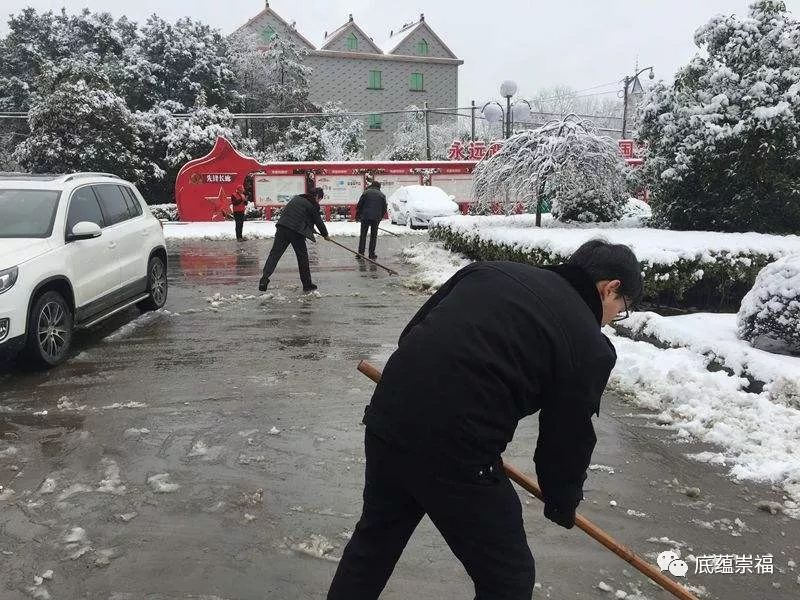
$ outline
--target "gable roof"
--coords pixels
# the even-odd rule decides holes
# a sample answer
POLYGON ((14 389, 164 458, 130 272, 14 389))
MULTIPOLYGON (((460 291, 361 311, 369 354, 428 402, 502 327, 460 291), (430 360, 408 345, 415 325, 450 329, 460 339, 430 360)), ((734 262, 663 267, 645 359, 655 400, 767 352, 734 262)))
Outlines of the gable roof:
POLYGON ((377 53, 383 53, 380 47, 374 43, 370 36, 365 33, 354 21, 351 14, 349 20, 330 34, 325 39, 324 45, 320 46, 320 50, 325 50, 338 39, 345 35, 348 31, 353 30, 357 32, 372 48, 377 53))
POLYGON ((444 42, 427 24, 423 15, 421 15, 418 21, 406 24, 398 31, 393 33, 385 40, 378 45, 384 54, 392 54, 406 39, 419 30, 424 30, 426 34, 435 39, 443 48, 450 58, 457 59, 457 57, 444 42))
POLYGON ((264 16, 271 16, 295 35, 311 50, 315 50, 316 48, 313 43, 306 38, 292 25, 291 25, 270 8, 268 0, 265 4, 265 9, 260 12, 234 31, 231 35, 234 35, 252 24, 264 16))

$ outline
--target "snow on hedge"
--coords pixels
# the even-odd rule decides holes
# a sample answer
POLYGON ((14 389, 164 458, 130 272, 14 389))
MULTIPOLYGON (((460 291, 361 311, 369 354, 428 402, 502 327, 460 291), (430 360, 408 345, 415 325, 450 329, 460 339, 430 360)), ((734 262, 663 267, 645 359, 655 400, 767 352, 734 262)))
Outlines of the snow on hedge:
POLYGON ((791 255, 783 258, 766 266, 758 275, 752 289, 743 299, 738 316, 738 329, 740 337, 760 347, 769 348, 783 348, 796 353, 800 352, 800 255, 791 255))
POLYGON ((593 238, 602 237, 612 242, 626 244, 633 249, 640 261, 655 264, 673 264, 682 259, 713 263, 716 259, 715 255, 722 254, 747 256, 754 253, 779 257, 792 253, 800 253, 800 236, 794 235, 782 236, 753 233, 726 233, 695 231, 677 231, 645 228, 577 227, 554 227, 536 228, 532 226, 534 215, 519 215, 512 217, 501 217, 459 216, 436 219, 435 225, 466 236, 477 237, 484 241, 517 248, 527 251, 538 249, 566 258, 583 243, 593 238))

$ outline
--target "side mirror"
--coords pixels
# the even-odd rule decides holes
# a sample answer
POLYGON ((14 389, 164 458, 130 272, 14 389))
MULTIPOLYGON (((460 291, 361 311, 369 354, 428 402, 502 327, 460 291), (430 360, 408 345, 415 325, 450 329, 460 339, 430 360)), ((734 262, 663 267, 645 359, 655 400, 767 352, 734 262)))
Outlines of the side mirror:
POLYGON ((95 223, 86 221, 82 221, 74 225, 68 239, 71 241, 89 239, 100 237, 102 233, 100 226, 95 223))

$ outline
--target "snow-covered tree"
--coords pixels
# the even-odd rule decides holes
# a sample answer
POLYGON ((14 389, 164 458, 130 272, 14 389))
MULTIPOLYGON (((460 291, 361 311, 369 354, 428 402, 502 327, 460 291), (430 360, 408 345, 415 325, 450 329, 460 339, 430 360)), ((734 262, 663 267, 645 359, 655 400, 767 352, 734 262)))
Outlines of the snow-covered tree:
POLYGON ((777 0, 759 0, 750 5, 749 17, 716 16, 696 32, 695 41, 701 51, 675 75, 675 83, 656 85, 644 102, 640 138, 646 145, 645 170, 652 193, 652 204, 656 223, 678 229, 709 229, 727 231, 797 232, 800 228, 800 119, 800 24, 787 13, 784 2, 777 0))
POLYGON ((24 167, 34 172, 100 171, 113 173, 136 182, 161 175, 159 166, 146 159, 137 121, 122 98, 116 94, 102 71, 92 71, 90 62, 63 60, 58 67, 39 78, 38 86, 41 92, 41 99, 35 101, 29 112, 30 136, 17 147, 14 158, 24 167))
MULTIPOLYGON (((426 136, 423 110, 411 104, 406 110, 414 112, 408 112, 400 122, 392 135, 392 141, 383 151, 379 153, 377 158, 383 160, 424 160, 426 156, 426 136)), ((448 151, 454 140, 458 139, 467 142, 470 138, 470 131, 455 119, 448 119, 438 123, 430 123, 429 127, 431 150, 431 159, 436 160, 444 160, 448 158, 448 151)))
MULTIPOLYGON (((166 100, 176 101, 188 106, 194 106, 202 92, 208 105, 223 108, 238 108, 242 99, 236 88, 236 78, 227 42, 219 31, 199 22, 188 18, 180 19, 174 24, 169 23, 154 14, 147 20, 138 37, 135 61, 128 66, 130 75, 147 76, 139 92, 144 101, 155 102, 166 100)), ((150 108, 136 104, 134 108, 150 108)))
POLYGON ((255 141, 242 135, 241 131, 235 124, 232 115, 228 110, 206 105, 202 91, 196 103, 192 108, 187 108, 174 101, 166 101, 158 104, 148 111, 135 113, 141 137, 145 143, 147 149, 142 153, 151 160, 159 165, 163 172, 162 176, 142 181, 143 194, 146 190, 148 199, 158 203, 167 202, 172 196, 175 177, 182 166, 190 160, 201 157, 211 151, 218 136, 225 137, 244 154, 252 153, 255 148, 255 141), (187 113, 189 117, 176 117, 175 114, 187 113))
POLYGON ((329 103, 322 107, 322 112, 332 116, 293 121, 276 148, 276 154, 280 160, 303 161, 338 161, 357 160, 362 158, 365 145, 363 122, 359 119, 345 116, 345 111, 339 103, 329 103))
POLYGON ((738 336, 750 342, 755 346, 767 350, 780 350, 800 353, 800 255, 789 255, 763 268, 757 277, 754 286, 743 299, 738 316, 738 336))
POLYGON ((474 193, 479 212, 488 213, 499 201, 507 214, 521 202, 527 212, 534 212, 548 201, 552 204, 552 215, 560 221, 602 222, 620 219, 627 199, 625 188, 625 174, 627 167, 612 139, 596 134, 591 126, 572 115, 561 121, 554 121, 539 128, 518 133, 506 140, 499 152, 477 164, 474 173, 474 193))

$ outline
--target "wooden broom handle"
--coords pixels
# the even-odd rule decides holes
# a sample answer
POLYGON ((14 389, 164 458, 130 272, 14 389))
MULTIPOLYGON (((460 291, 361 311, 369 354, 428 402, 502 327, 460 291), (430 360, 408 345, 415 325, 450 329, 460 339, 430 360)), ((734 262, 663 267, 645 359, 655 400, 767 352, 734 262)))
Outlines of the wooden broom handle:
MULTIPOLYGON (((681 585, 664 574, 660 569, 641 558, 626 546, 618 542, 588 519, 576 513, 575 524, 591 537, 655 582, 681 600, 700 600, 681 585)), ((504 469, 509 478, 538 499, 544 501, 542 492, 536 481, 511 465, 504 462, 504 469)), ((380 382, 382 374, 375 366, 366 361, 361 361, 358 365, 358 370, 376 383, 380 382)))

